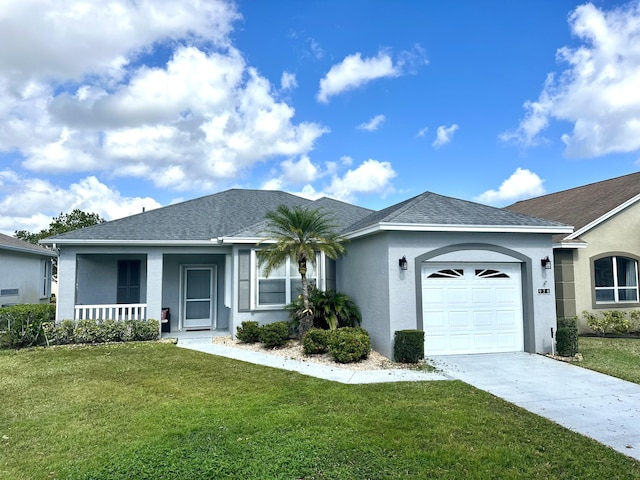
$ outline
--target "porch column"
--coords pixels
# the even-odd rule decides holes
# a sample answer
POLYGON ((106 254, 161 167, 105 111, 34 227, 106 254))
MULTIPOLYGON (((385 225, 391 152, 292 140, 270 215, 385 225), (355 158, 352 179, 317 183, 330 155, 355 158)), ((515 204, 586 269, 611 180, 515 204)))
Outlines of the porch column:
POLYGON ((154 250, 147 253, 147 287, 146 291, 147 299, 147 318, 160 321, 161 317, 162 301, 163 267, 163 254, 161 250, 154 250))
POLYGON ((64 320, 73 320, 75 315, 76 287, 76 270, 77 266, 76 262, 77 256, 73 247, 60 247, 58 261, 57 273, 58 283, 58 291, 56 299, 56 322, 58 323, 64 320))

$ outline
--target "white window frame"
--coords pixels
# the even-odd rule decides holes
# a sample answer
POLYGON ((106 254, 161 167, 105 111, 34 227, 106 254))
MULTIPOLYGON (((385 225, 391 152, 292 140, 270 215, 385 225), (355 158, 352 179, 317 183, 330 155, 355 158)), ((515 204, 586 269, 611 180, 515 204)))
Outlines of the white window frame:
POLYGON ((594 300, 596 304, 610 304, 614 303, 627 304, 635 304, 640 302, 640 297, 638 271, 638 261, 634 258, 623 255, 611 255, 598 258, 593 261, 594 275, 594 300), (630 290, 634 287, 624 286, 618 286, 617 258, 619 257, 625 258, 634 261, 635 275, 635 286, 636 300, 620 300, 619 295, 620 290, 630 290), (599 287, 595 285, 595 263, 605 259, 610 260, 612 263, 613 286, 599 287), (614 294, 614 300, 597 301, 597 291, 610 291, 612 290, 614 294))
MULTIPOLYGON (((251 305, 257 310, 281 310, 292 301, 291 280, 298 279, 299 275, 296 267, 296 279, 291 272, 291 260, 287 258, 285 266, 285 277, 274 277, 277 278, 284 278, 285 282, 285 303, 281 304, 259 304, 259 282, 267 277, 260 277, 260 270, 256 253, 256 250, 251 250, 250 268, 254 279, 251 283, 250 296, 251 305)), ((325 255, 322 251, 316 254, 316 262, 315 264, 316 276, 312 277, 307 277, 308 280, 315 280, 316 284, 319 289, 324 290, 326 285, 325 273, 324 271, 325 255)), ((269 279, 275 278, 270 276, 269 279)))

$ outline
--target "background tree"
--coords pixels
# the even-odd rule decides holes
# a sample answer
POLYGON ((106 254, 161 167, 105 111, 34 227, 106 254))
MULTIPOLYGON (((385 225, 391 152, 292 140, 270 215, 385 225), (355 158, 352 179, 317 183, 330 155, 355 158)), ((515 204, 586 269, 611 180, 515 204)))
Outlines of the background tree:
MULTIPOLYGON (((28 242, 34 244, 38 244, 39 240, 55 235, 57 235, 89 226, 105 222, 105 219, 101 218, 97 213, 88 213, 75 208, 69 213, 64 214, 62 213, 58 216, 53 218, 48 228, 36 233, 29 232, 25 230, 14 231, 14 237, 28 242)), ((52 277, 57 280, 57 257, 53 259, 52 277)))
POLYGON ((38 245, 38 241, 49 236, 57 235, 89 226, 105 222, 97 213, 88 213, 75 208, 72 212, 64 214, 62 213, 58 216, 53 218, 48 228, 36 233, 29 232, 25 230, 14 231, 14 237, 38 245))
POLYGON ((297 264, 301 279, 301 292, 304 308, 300 319, 299 336, 301 340, 313 323, 313 313, 310 306, 307 276, 307 262, 316 263, 316 253, 322 252, 331 259, 335 259, 345 254, 344 239, 335 232, 336 227, 329 213, 325 211, 304 208, 298 206, 291 208, 281 204, 277 209, 266 214, 267 226, 264 233, 269 237, 261 243, 265 246, 256 253, 260 265, 264 267, 264 274, 268 277, 272 270, 277 268, 286 263, 287 259, 297 264))

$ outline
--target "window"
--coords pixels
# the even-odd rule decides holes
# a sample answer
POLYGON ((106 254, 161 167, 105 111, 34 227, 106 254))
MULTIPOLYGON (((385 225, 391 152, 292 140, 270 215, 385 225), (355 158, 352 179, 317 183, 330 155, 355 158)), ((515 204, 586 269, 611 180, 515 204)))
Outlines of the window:
POLYGON ((595 260, 594 265, 594 274, 596 303, 611 303, 638 302, 638 277, 637 264, 636 260, 622 256, 611 256, 595 260))
MULTIPOLYGON (((259 266, 254 251, 254 256, 256 268, 256 287, 255 302, 257 307, 272 307, 277 306, 281 307, 291 302, 293 298, 300 294, 301 288, 301 280, 297 263, 291 262, 288 258, 286 263, 276 269, 273 269, 268 277, 265 276, 263 267, 259 266)), ((310 285, 316 285, 317 276, 315 268, 311 262, 307 262, 307 280, 310 285)))
POLYGON ((41 267, 42 282, 41 283, 40 297, 43 298, 49 297, 51 293, 51 268, 52 264, 51 260, 42 260, 41 267))
POLYGON ((123 260, 118 262, 117 283, 117 304, 129 304, 140 303, 140 260, 123 260))

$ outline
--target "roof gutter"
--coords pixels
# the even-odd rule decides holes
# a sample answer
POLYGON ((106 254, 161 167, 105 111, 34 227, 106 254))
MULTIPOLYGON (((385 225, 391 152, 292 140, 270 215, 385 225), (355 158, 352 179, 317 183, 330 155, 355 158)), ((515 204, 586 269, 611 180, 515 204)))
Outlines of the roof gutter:
POLYGON ((529 233, 556 234, 573 233, 573 227, 569 226, 548 226, 492 225, 475 225, 453 224, 421 224, 399 223, 379 223, 368 227, 345 234, 344 236, 350 239, 368 235, 382 231, 402 231, 425 232, 456 232, 479 233, 529 233))

